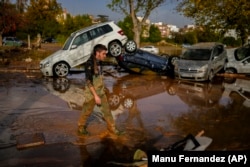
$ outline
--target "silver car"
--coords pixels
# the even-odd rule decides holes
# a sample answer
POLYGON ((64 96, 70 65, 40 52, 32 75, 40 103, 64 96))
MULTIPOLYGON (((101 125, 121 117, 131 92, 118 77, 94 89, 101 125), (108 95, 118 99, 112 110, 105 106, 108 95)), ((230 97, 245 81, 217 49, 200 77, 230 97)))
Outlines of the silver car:
POLYGON ((198 43, 190 47, 181 55, 179 60, 177 60, 175 68, 175 76, 180 79, 185 79, 189 80, 202 81, 209 80, 211 81, 214 77, 216 73, 225 68, 227 61, 227 53, 225 49, 224 50, 224 45, 220 43, 210 42, 207 42, 203 43, 198 43))

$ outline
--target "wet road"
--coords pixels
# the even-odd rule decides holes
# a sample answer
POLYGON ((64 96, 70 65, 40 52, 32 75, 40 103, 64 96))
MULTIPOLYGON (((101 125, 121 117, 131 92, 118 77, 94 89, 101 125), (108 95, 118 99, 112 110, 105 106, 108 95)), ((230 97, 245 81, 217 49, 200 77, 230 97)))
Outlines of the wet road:
MULTIPOLYGON (((40 166, 99 166, 111 161, 127 162, 132 160, 134 151, 138 149, 147 150, 164 148, 178 141, 190 133, 194 135, 204 129, 204 135, 213 139, 212 143, 206 150, 243 150, 250 149, 250 125, 249 121, 250 111, 250 80, 244 79, 236 79, 227 83, 221 78, 217 77, 214 83, 182 81, 156 75, 133 75, 121 72, 119 73, 107 66, 105 76, 105 83, 111 109, 118 128, 126 132, 123 136, 113 139, 105 139, 82 146, 71 144, 78 140, 76 133, 78 119, 84 99, 83 91, 84 83, 84 73, 72 74, 65 78, 44 78, 38 73, 0 73, 0 144, 0 166, 13 166, 43 164, 40 166), (16 150, 16 139, 25 134, 33 134, 36 133, 43 133, 46 141, 46 145, 22 150, 16 150)), ((97 109, 90 119, 89 132, 94 135, 105 131, 106 126, 97 109)))

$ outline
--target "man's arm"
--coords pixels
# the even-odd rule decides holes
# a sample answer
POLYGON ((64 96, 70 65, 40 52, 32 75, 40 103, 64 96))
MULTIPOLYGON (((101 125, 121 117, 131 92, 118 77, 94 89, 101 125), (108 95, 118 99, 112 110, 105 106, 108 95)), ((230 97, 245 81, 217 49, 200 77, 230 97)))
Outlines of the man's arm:
POLYGON ((96 91, 93 85, 93 77, 94 71, 93 66, 93 62, 91 59, 89 60, 85 63, 85 69, 86 83, 91 92, 94 97, 95 101, 97 105, 101 105, 101 100, 97 93, 96 92, 96 91))

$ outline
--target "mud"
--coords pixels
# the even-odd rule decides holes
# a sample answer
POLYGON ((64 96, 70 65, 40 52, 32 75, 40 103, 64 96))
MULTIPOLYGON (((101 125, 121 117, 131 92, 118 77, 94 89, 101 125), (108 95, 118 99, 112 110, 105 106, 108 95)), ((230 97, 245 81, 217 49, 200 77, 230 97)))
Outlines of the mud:
POLYGON ((106 126, 97 108, 89 120, 90 124, 88 129, 92 136, 97 136, 98 140, 84 144, 77 145, 76 141, 83 141, 76 133, 78 120, 84 100, 83 88, 84 84, 84 73, 74 73, 65 78, 43 78, 40 72, 22 72, 0 71, 0 166, 110 166, 109 162, 132 162, 134 153, 137 149, 146 150, 158 150, 169 146, 189 134, 194 135, 204 129, 204 135, 213 139, 212 143, 206 150, 250 150, 250 125, 249 121, 250 111, 250 79, 236 79, 227 83, 223 78, 217 77, 213 83, 199 82, 186 82, 156 75, 133 75, 122 72, 118 72, 112 67, 106 67, 105 80, 106 89, 112 114, 119 129, 125 132, 124 135, 113 138, 104 137, 100 138, 99 134, 103 134, 106 130, 106 126), (20 150, 16 149, 17 137, 42 132, 47 142, 43 145, 20 150))

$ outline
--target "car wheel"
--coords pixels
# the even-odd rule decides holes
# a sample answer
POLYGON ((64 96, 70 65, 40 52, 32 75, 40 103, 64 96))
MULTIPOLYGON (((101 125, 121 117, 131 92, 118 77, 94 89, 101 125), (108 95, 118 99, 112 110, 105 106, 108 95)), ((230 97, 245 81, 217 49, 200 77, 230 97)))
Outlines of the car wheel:
POLYGON ((129 97, 126 97, 123 101, 123 106, 128 109, 130 109, 134 106, 134 102, 133 98, 129 97))
POLYGON ((231 74, 235 74, 236 72, 236 70, 232 68, 228 68, 224 71, 227 73, 231 74))
POLYGON ((112 93, 108 95, 108 102, 111 110, 114 110, 118 108, 120 104, 120 99, 119 95, 112 93))
POLYGON ((179 58, 180 57, 174 56, 170 58, 170 62, 172 66, 175 66, 176 62, 179 58))
POLYGON ((137 45, 135 41, 131 40, 130 40, 126 42, 125 47, 125 51, 129 53, 132 53, 136 51, 137 49, 137 45))
POLYGON ((60 62, 56 64, 53 69, 54 74, 58 77, 64 77, 68 75, 69 71, 69 67, 67 63, 63 62, 60 62))
POLYGON ((120 43, 116 42, 113 42, 109 44, 108 50, 111 56, 115 57, 119 57, 117 56, 121 55, 122 51, 122 47, 120 43))
POLYGON ((214 75, 213 71, 210 71, 208 76, 208 80, 211 81, 213 80, 214 76, 214 75))
POLYGON ((59 93, 63 93, 65 92, 70 88, 70 84, 68 79, 66 78, 55 78, 57 79, 53 80, 53 86, 54 90, 61 92, 59 93))
POLYGON ((171 86, 167 89, 167 93, 172 96, 176 94, 176 91, 174 87, 172 86, 171 86))
MULTIPOLYGON (((224 79, 226 83, 234 83, 236 79, 236 78, 228 76, 225 76, 224 79)), ((225 71, 226 74, 234 74, 238 72, 234 69, 232 68, 227 68, 225 71)))

